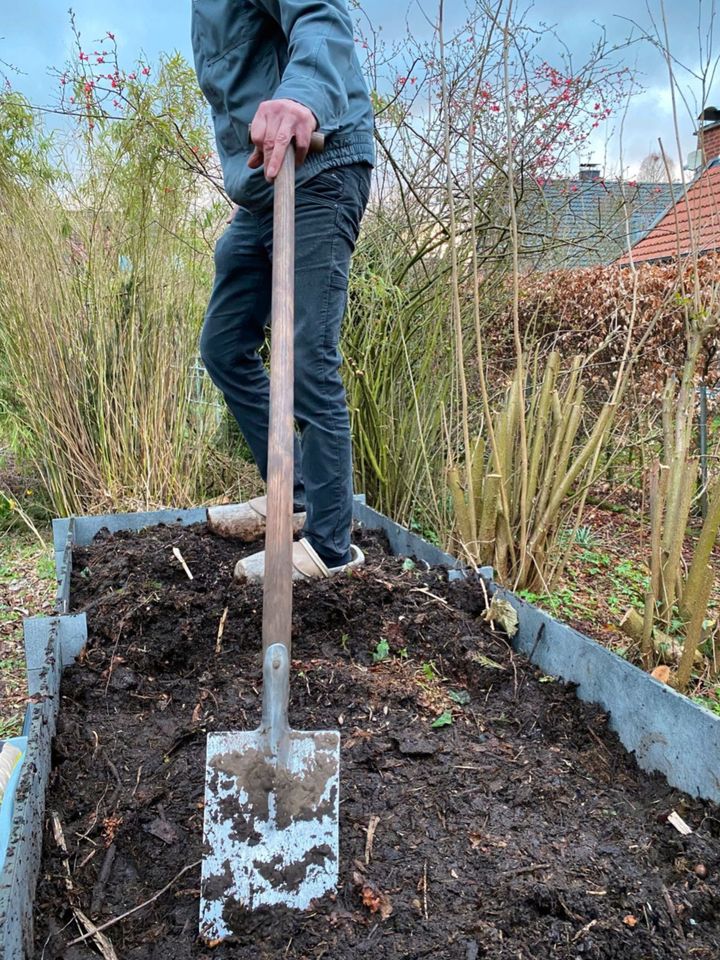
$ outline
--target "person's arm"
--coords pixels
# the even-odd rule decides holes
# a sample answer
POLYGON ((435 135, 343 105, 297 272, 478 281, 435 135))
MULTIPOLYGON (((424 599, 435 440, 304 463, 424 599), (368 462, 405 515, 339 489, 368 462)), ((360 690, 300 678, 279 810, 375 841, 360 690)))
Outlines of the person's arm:
POLYGON ((348 104, 344 77, 352 59, 354 48, 352 25, 343 0, 252 0, 275 20, 284 32, 288 43, 288 62, 279 85, 271 99, 261 104, 252 123, 252 137, 256 150, 249 162, 255 168, 265 162, 267 178, 271 180, 278 174, 288 144, 295 138, 298 164, 304 160, 309 147, 311 133, 317 127, 328 132, 337 127, 348 104))

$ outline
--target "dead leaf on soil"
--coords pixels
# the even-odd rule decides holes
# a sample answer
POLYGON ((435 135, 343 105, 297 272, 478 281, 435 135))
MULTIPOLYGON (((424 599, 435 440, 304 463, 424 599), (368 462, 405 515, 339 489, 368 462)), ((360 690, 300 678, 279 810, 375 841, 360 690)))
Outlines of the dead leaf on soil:
POLYGON ((470 833, 469 838, 472 850, 479 849, 486 852, 492 847, 503 848, 507 847, 507 842, 501 838, 490 835, 486 835, 481 833, 470 833))
POLYGON ((671 672, 669 667, 665 665, 659 665, 651 671, 651 676, 657 680, 665 684, 669 684, 670 676, 671 672))
POLYGON ((169 822, 160 818, 157 818, 145 827, 146 831, 167 844, 174 844, 178 839, 178 833, 175 827, 169 822))
POLYGON ((510 639, 517 633, 518 627, 518 617, 516 612, 509 601, 503 599, 496 594, 492 599, 489 607, 483 612, 482 617, 486 622, 492 622, 501 626, 510 639))
POLYGON ((102 820, 103 836, 104 845, 107 849, 115 840, 118 831, 123 822, 123 818, 118 816, 110 816, 102 820))
POLYGON ((364 879, 360 873, 355 872, 353 876, 355 884, 361 888, 361 894, 363 905, 367 907, 372 914, 379 913, 382 920, 386 920, 393 912, 393 908, 389 896, 381 891, 375 885, 364 879))

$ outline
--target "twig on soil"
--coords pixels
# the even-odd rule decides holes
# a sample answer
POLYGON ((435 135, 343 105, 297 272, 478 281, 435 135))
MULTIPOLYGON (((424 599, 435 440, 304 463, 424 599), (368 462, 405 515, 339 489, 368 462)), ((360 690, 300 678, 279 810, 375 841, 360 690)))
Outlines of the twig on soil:
POLYGON ((678 917, 676 908, 666 887, 662 886, 662 892, 663 898, 670 917, 674 927, 678 935, 681 939, 685 939, 685 933, 682 925, 678 917))
POLYGON ((144 764, 141 763, 138 768, 135 785, 130 798, 134 798, 136 794, 139 787, 142 771, 144 764))
POLYGON ((572 942, 575 943, 585 935, 598 923, 598 919, 593 919, 579 930, 573 937, 572 942))
POLYGON ((218 628, 215 649, 215 654, 220 654, 222 638, 228 614, 228 607, 226 606, 221 617, 218 628))
POLYGON ((504 875, 509 876, 519 876, 523 874, 534 872, 541 869, 548 869, 551 867, 551 863, 538 863, 522 867, 504 871, 504 875))
MULTIPOLYGON (((70 905, 73 915, 81 928, 87 932, 80 937, 83 941, 92 937, 105 960, 119 960, 111 942, 78 907, 71 903, 70 905)), ((65 870, 64 884, 68 892, 74 892, 74 886, 69 861, 69 854, 60 817, 57 812, 51 811, 51 820, 54 839, 63 854, 63 863, 65 870)))
POLYGON ((177 547, 173 547, 172 550, 174 556, 181 564, 189 580, 194 580, 193 575, 190 570, 181 552, 177 547))
POLYGON ((93 889, 91 901, 90 914, 95 917, 102 906, 105 888, 110 876, 112 869, 117 849, 116 845, 113 841, 107 849, 98 877, 93 889))
POLYGON ((380 821, 380 816, 372 815, 369 820, 368 826, 366 831, 365 860, 366 865, 370 863, 372 856, 372 851, 375 833, 380 821))
MULTIPOLYGON (((155 902, 171 888, 184 874, 200 865, 203 861, 199 860, 186 866, 164 887, 147 900, 129 910, 115 918, 108 921, 95 928, 95 932, 101 932, 119 923, 149 905, 155 902)), ((87 933, 69 942, 67 946, 72 946, 85 941, 94 934, 87 933)))
POLYGON ((89 852, 78 865, 78 869, 80 870, 86 866, 97 854, 99 848, 96 847, 89 852))
MULTIPOLYGON (((480 584, 483 592, 486 606, 486 609, 490 610, 490 602, 488 594, 483 578, 479 577, 480 584)), ((489 619, 489 624, 492 631, 496 630, 495 624, 493 619, 489 619)))
POLYGON ((414 593, 412 592, 420 593, 431 598, 436 601, 447 607, 449 606, 448 601, 425 588, 413 587, 409 592, 414 593))
POLYGON ((428 902, 427 891, 428 887, 427 866, 427 861, 425 861, 423 868, 422 888, 423 898, 423 914, 426 921, 428 920, 428 902))
POLYGON ((146 605, 146 601, 144 598, 141 602, 132 608, 123 616, 118 625, 116 632, 114 644, 111 653, 107 670, 107 676, 104 693, 107 697, 110 682, 115 668, 116 656, 117 651, 124 628, 127 622, 132 616, 146 605))

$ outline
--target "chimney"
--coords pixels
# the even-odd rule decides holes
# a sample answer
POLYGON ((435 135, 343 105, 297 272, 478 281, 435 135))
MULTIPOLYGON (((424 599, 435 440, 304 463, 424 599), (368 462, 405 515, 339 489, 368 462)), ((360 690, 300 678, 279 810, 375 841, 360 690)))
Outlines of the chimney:
POLYGON ((698 147, 698 151, 701 155, 703 165, 720 156, 720 110, 713 107, 706 107, 697 119, 706 122, 696 131, 698 147))
POLYGON ((600 169, 598 165, 594 163, 580 163, 579 178, 581 182, 592 182, 600 179, 600 169))

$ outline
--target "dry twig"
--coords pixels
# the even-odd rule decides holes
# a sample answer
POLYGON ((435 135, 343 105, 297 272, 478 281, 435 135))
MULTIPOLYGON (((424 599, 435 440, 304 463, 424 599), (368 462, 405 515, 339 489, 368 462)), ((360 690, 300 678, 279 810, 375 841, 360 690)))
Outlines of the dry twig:
MULTIPOLYGON (((171 888, 184 874, 200 865, 202 861, 198 860, 186 866, 164 887, 148 899, 115 918, 108 921, 95 928, 95 933, 99 933, 119 923, 157 900, 171 888)), ((87 933, 69 942, 67 946, 72 946, 85 941, 95 934, 87 933)))
MULTIPOLYGON (((79 938, 83 941, 92 937, 105 960, 119 960, 111 942, 77 906, 70 904, 74 916, 80 927, 87 932, 79 938)), ((60 817, 54 810, 51 814, 52 829, 54 838, 63 855, 63 863, 65 870, 64 884, 68 892, 73 892, 74 888, 69 861, 69 854, 60 817)))

